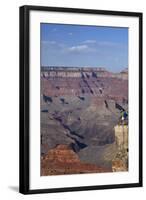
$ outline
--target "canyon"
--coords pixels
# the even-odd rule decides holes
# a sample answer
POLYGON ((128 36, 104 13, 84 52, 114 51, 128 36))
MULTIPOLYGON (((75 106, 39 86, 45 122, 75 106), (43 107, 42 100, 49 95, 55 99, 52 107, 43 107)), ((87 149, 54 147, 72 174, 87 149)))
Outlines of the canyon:
POLYGON ((79 173, 88 173, 111 172, 113 163, 118 166, 121 161, 114 160, 119 150, 118 142, 121 142, 117 139, 123 137, 118 134, 115 134, 115 128, 119 123, 122 111, 128 111, 128 70, 126 69, 118 73, 110 72, 103 68, 83 67, 54 67, 41 67, 41 95, 40 99, 41 103, 41 169, 41 176, 48 175, 70 174, 79 173))

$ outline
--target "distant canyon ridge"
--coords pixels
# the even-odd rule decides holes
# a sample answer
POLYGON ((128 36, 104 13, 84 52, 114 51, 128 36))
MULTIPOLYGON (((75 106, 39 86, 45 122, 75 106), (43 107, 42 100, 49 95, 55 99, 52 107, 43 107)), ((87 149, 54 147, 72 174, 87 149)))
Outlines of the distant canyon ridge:
POLYGON ((116 156, 118 148, 115 136, 114 128, 119 122, 122 110, 128 111, 128 68, 118 73, 110 72, 103 68, 83 67, 41 67, 41 109, 40 107, 41 115, 41 175, 73 174, 75 173, 110 172, 112 171, 112 161, 116 156))

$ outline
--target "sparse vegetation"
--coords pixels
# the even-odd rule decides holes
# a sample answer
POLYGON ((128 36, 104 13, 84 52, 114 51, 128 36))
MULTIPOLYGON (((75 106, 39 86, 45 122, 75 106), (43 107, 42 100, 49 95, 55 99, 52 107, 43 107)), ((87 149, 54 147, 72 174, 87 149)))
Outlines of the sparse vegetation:
POLYGON ((85 97, 79 96, 78 97, 79 99, 83 101, 85 100, 85 97))
POLYGON ((52 103, 53 102, 52 97, 44 95, 43 94, 43 98, 45 102, 49 102, 52 103))

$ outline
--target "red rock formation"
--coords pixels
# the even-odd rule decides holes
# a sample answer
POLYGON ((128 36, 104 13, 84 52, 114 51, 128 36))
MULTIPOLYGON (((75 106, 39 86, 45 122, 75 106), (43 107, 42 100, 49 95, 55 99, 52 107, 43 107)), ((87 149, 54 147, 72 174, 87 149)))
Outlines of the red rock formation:
POLYGON ((125 161, 119 159, 115 159, 114 161, 113 159, 112 166, 112 171, 115 172, 128 171, 128 169, 125 163, 125 161))
POLYGON ((41 174, 42 176, 51 175, 71 174, 90 173, 94 173, 111 172, 112 170, 99 167, 93 164, 90 164, 81 162, 78 156, 69 146, 65 145, 57 145, 56 148, 49 150, 47 155, 41 158, 41 174))
POLYGON ((47 96, 52 96, 50 97, 59 96, 74 95, 72 96, 87 95, 85 94, 95 97, 102 97, 115 100, 118 101, 122 101, 123 98, 128 100, 128 72, 124 71, 120 73, 113 73, 109 72, 104 69, 96 68, 72 68, 71 70, 68 68, 62 69, 64 68, 47 68, 42 70, 41 75, 41 93, 47 96))

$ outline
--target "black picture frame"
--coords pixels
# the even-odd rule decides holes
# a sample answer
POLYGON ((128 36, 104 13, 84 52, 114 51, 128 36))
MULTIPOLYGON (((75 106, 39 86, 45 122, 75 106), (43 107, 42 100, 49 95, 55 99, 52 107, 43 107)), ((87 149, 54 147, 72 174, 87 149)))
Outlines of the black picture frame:
POLYGON ((60 192, 77 191, 90 190, 109 189, 119 188, 142 187, 142 181, 143 177, 142 172, 142 142, 143 144, 142 137, 142 17, 142 13, 134 12, 113 11, 101 10, 80 9, 72 8, 55 7, 33 6, 21 6, 20 9, 20 25, 19 23, 20 31, 20 132, 19 136, 20 140, 20 146, 19 152, 20 158, 19 167, 20 171, 19 188, 20 193, 24 194, 45 193, 60 192), (37 189, 31 190, 29 187, 29 140, 29 130, 30 124, 29 109, 30 105, 29 100, 30 85, 29 74, 29 62, 30 58, 29 51, 29 19, 31 10, 35 10, 39 11, 50 12, 54 11, 58 12, 79 13, 99 15, 99 14, 104 15, 135 17, 138 17, 139 21, 139 183, 120 184, 108 185, 86 186, 76 187, 60 188, 48 189, 37 189))

